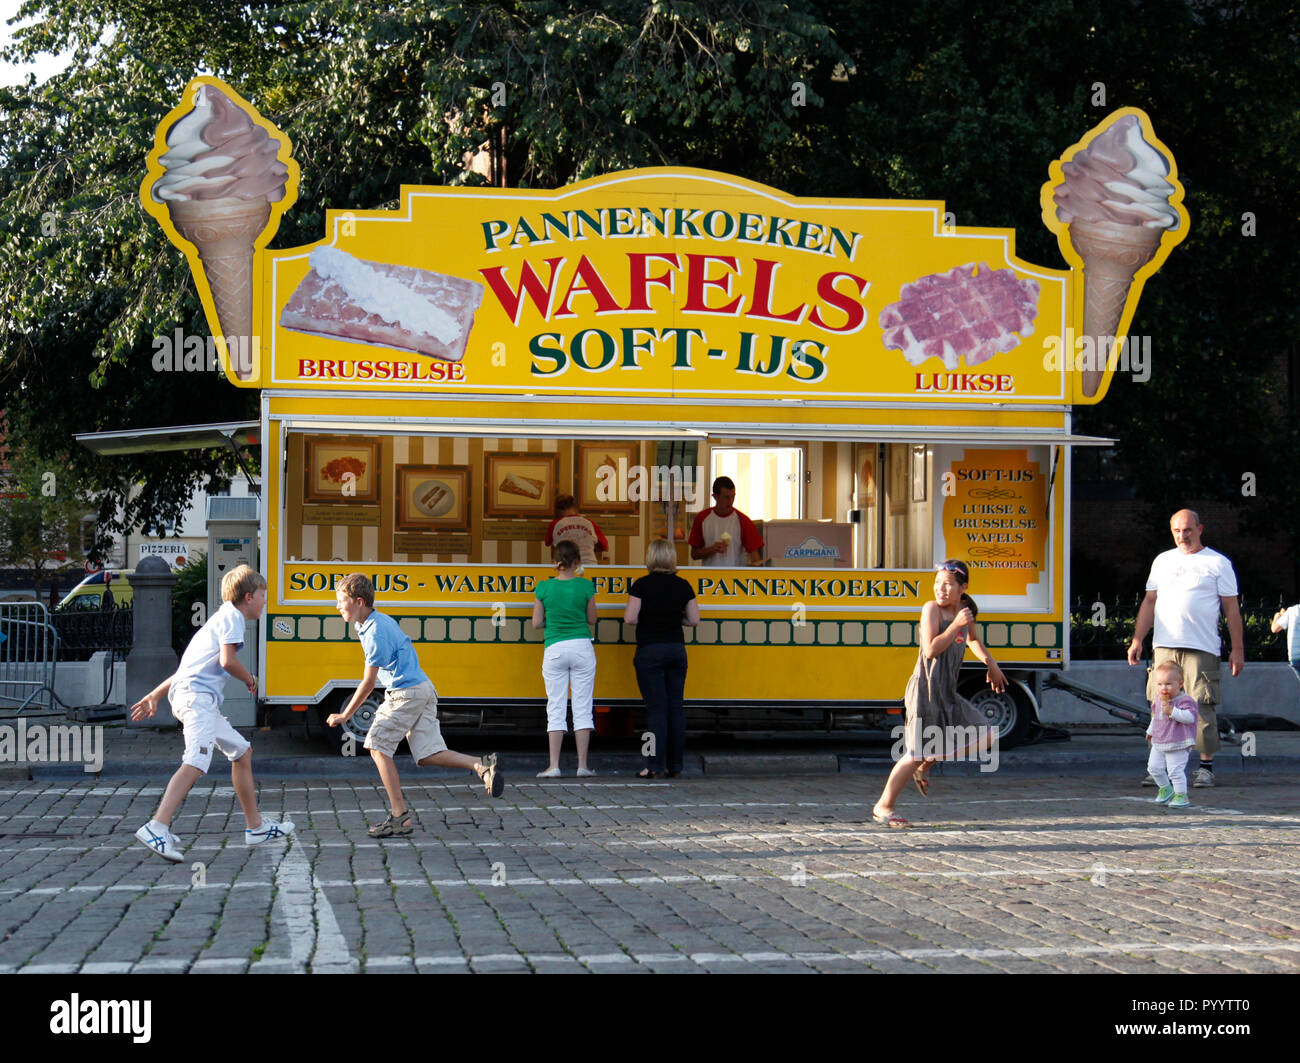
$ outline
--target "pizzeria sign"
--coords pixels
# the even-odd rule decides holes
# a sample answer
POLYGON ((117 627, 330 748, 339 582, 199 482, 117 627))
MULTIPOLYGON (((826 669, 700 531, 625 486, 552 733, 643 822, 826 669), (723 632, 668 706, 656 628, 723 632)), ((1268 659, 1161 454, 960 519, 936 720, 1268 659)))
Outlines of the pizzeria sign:
POLYGON ((1139 110, 1119 110, 1044 169, 1043 214, 1071 268, 1039 267, 1017 256, 1013 230, 955 225, 943 202, 801 198, 735 176, 693 169, 659 168, 610 174, 556 190, 405 186, 396 210, 331 210, 319 242, 281 251, 265 247, 296 194, 298 174, 289 139, 224 82, 198 77, 158 129, 141 200, 188 257, 231 380, 247 386, 338 391, 595 394, 882 401, 1065 403, 1097 401, 1103 394, 1143 284, 1189 229, 1174 161, 1139 110))

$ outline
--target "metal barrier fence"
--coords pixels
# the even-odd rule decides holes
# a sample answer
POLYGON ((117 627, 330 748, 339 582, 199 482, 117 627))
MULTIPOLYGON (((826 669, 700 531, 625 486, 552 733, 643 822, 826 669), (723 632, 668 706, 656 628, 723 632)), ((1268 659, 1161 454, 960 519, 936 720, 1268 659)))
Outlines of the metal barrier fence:
POLYGON ((58 635, 59 643, 59 659, 64 662, 89 660, 96 652, 111 651, 114 660, 124 660, 132 648, 133 632, 133 608, 127 607, 114 609, 65 612, 57 612, 49 618, 58 635))
POLYGON ((0 603, 0 709, 14 704, 19 712, 29 708, 53 709, 55 670, 59 654, 59 635, 51 625, 45 605, 35 602, 0 603))
MULTIPOLYGON (((1076 595, 1071 612, 1071 659, 1076 661, 1125 659, 1143 594, 1132 593, 1108 598, 1098 595, 1076 595)), ((1287 638, 1285 633, 1275 633, 1270 630, 1270 620, 1275 612, 1294 603, 1272 596, 1241 596, 1238 603, 1242 614, 1247 661, 1287 661, 1287 638)), ((1221 615, 1219 625, 1225 659, 1231 642, 1226 621, 1221 615)), ((1149 658, 1152 640, 1149 635, 1145 643, 1145 653, 1149 658)))

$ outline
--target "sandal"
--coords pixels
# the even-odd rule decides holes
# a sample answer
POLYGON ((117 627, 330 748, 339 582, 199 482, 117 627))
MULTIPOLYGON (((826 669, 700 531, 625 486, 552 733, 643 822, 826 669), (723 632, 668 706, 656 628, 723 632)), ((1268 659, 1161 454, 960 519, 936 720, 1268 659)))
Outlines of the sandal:
POLYGON ((658 772, 643 768, 643 769, 636 774, 636 777, 642 779, 654 779, 658 778, 658 772))
POLYGON ((873 807, 872 814, 873 821, 879 824, 884 825, 892 829, 897 829, 910 827, 912 825, 907 820, 895 811, 887 814, 878 813, 873 807))
POLYGON ((479 774, 479 778, 483 783, 487 794, 492 797, 497 798, 501 797, 504 789, 504 774, 498 766, 496 753, 491 753, 481 759, 483 770, 479 774))
POLYGON ((409 808, 398 814, 390 814, 384 821, 368 828, 367 832, 370 837, 381 838, 409 835, 413 831, 412 818, 409 808))
POLYGON ((912 780, 920 794, 924 797, 928 797, 928 792, 930 784, 926 772, 919 766, 913 773, 912 780))

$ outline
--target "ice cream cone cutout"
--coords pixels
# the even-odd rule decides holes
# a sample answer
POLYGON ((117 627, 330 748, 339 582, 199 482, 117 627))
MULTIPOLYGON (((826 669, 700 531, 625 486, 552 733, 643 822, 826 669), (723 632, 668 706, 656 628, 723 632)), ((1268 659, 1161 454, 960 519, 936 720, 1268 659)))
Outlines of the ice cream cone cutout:
POLYGON ((1172 153, 1154 136, 1148 115, 1135 108, 1123 108, 1111 114, 1050 166, 1050 179, 1042 188, 1040 198, 1044 223, 1056 234, 1063 255, 1074 269, 1083 271, 1082 295, 1076 297, 1074 334, 1085 349, 1079 353, 1068 343, 1065 350, 1066 367, 1079 370, 1083 398, 1096 398, 1108 371, 1115 367, 1120 343, 1125 339, 1145 281, 1161 267, 1173 247, 1187 236, 1190 222, 1172 153))
POLYGON ((261 291, 259 253, 270 240, 283 214, 296 200, 300 172, 287 137, 222 80, 201 76, 188 83, 180 104, 159 123, 141 191, 142 204, 187 256, 206 315, 229 377, 238 382, 258 384, 261 374, 261 339, 255 302, 261 291))

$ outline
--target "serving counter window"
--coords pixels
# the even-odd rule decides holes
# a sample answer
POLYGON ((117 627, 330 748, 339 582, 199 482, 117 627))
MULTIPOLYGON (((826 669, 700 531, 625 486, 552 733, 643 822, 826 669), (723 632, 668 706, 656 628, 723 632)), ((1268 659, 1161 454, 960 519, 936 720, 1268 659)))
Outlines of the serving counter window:
POLYGON ((294 429, 287 434, 287 470, 284 493, 283 558, 294 563, 543 565, 552 560, 547 538, 558 500, 568 495, 579 513, 594 524, 608 544, 603 564, 641 567, 649 541, 663 537, 677 541, 680 567, 692 567, 687 540, 695 514, 714 503, 709 491, 715 475, 729 475, 737 485, 736 507, 754 520, 765 540, 764 565, 791 568, 929 569, 944 538, 939 504, 946 481, 936 471, 936 448, 925 444, 717 437, 683 445, 650 440, 581 440, 440 435, 403 432, 325 433, 294 429))

